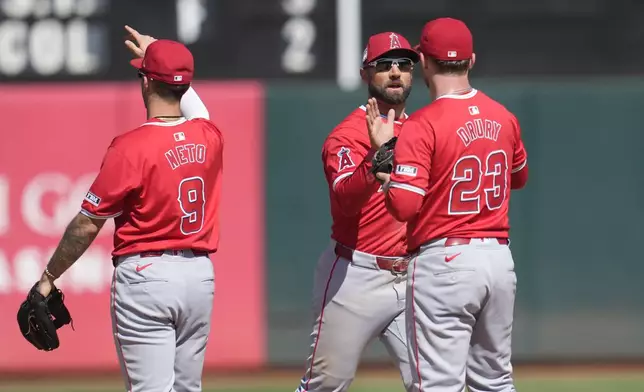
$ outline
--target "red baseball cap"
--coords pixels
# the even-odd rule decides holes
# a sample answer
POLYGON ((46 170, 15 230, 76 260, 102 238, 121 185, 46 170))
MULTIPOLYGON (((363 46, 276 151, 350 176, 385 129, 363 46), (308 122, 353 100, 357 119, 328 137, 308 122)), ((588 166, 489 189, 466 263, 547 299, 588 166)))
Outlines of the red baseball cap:
POLYGON ((133 66, 150 78, 165 83, 175 85, 182 85, 191 83, 193 78, 194 70, 194 60, 192 55, 188 48, 182 44, 178 42, 170 40, 157 40, 148 46, 143 58, 135 59, 130 62, 133 66))
POLYGON ((438 18, 426 23, 422 31, 420 43, 416 48, 425 55, 440 60, 463 60, 470 59, 473 53, 473 38, 471 32, 464 22, 451 18, 438 18))
POLYGON ((365 65, 384 55, 394 51, 398 51, 402 52, 413 61, 416 62, 420 59, 417 51, 412 48, 408 40, 403 36, 394 32, 383 32, 371 36, 369 39, 363 55, 363 65, 365 65))

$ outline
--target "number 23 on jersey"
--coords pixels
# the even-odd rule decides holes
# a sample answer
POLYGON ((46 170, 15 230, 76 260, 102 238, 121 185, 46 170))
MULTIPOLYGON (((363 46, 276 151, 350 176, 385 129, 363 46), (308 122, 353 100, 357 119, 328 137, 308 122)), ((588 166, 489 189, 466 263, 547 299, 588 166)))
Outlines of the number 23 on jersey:
POLYGON ((462 156, 454 165, 452 175, 453 184, 450 191, 448 206, 448 214, 455 215, 475 214, 480 212, 482 202, 490 210, 499 209, 503 204, 507 195, 507 187, 508 163, 507 154, 502 150, 497 150, 490 153, 483 159, 475 155, 462 156))

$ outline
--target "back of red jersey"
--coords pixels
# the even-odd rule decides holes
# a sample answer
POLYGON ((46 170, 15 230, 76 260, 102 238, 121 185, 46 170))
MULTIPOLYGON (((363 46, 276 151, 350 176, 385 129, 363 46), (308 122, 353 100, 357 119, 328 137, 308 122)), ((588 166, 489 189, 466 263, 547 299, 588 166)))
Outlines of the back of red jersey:
POLYGON ((424 196, 420 211, 408 224, 410 250, 430 240, 447 237, 508 237, 509 225, 508 213, 510 194, 511 173, 520 169, 526 164, 527 155, 521 139, 518 121, 506 108, 477 90, 467 94, 444 96, 412 115, 403 127, 395 152, 394 171, 391 178, 392 186, 418 193, 424 196))
POLYGON ((208 120, 198 118, 173 122, 150 121, 137 129, 114 139, 105 156, 100 172, 82 204, 82 213, 95 218, 115 218, 114 256, 151 250, 180 249, 193 249, 216 252, 219 237, 218 228, 218 214, 223 161, 223 138, 217 127, 208 120))

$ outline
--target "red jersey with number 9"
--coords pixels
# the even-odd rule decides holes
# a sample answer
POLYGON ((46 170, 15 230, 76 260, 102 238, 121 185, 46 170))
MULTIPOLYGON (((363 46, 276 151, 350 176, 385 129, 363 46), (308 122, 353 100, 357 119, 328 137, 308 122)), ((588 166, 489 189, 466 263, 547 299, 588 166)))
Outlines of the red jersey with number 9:
POLYGON ((479 91, 473 90, 468 94, 443 96, 413 114, 404 124, 395 148, 393 170, 387 196, 388 207, 395 216, 410 205, 410 199, 422 199, 418 213, 410 217, 408 224, 409 250, 415 250, 423 244, 436 239, 450 237, 489 237, 508 238, 509 222, 508 214, 512 173, 520 171, 526 166, 527 156, 521 137, 520 128, 515 116, 504 107, 479 91))
POLYGON ((218 216, 222 170, 223 139, 220 130, 208 119, 196 118, 191 120, 182 119, 174 122, 151 120, 138 128, 115 138, 106 152, 99 173, 83 201, 81 213, 93 218, 104 219, 115 218, 114 246, 113 256, 156 250, 190 249, 215 252, 219 242, 218 216))

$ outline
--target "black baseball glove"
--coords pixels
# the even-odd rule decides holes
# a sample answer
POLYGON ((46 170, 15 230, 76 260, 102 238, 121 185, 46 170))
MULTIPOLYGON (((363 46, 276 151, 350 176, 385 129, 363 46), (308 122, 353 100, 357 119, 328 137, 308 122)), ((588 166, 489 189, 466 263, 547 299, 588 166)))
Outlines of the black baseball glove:
POLYGON ((393 137, 379 148, 374 155, 372 159, 372 167, 371 172, 374 174, 381 172, 384 173, 391 173, 393 169, 394 148, 398 137, 393 137))
POLYGON ((38 292, 38 282, 29 291, 27 298, 21 305, 17 314, 17 318, 20 329, 25 339, 38 349, 45 351, 51 351, 59 347, 59 339, 56 331, 63 326, 72 322, 70 313, 64 303, 64 295, 60 289, 53 287, 51 292, 46 298, 38 292))

